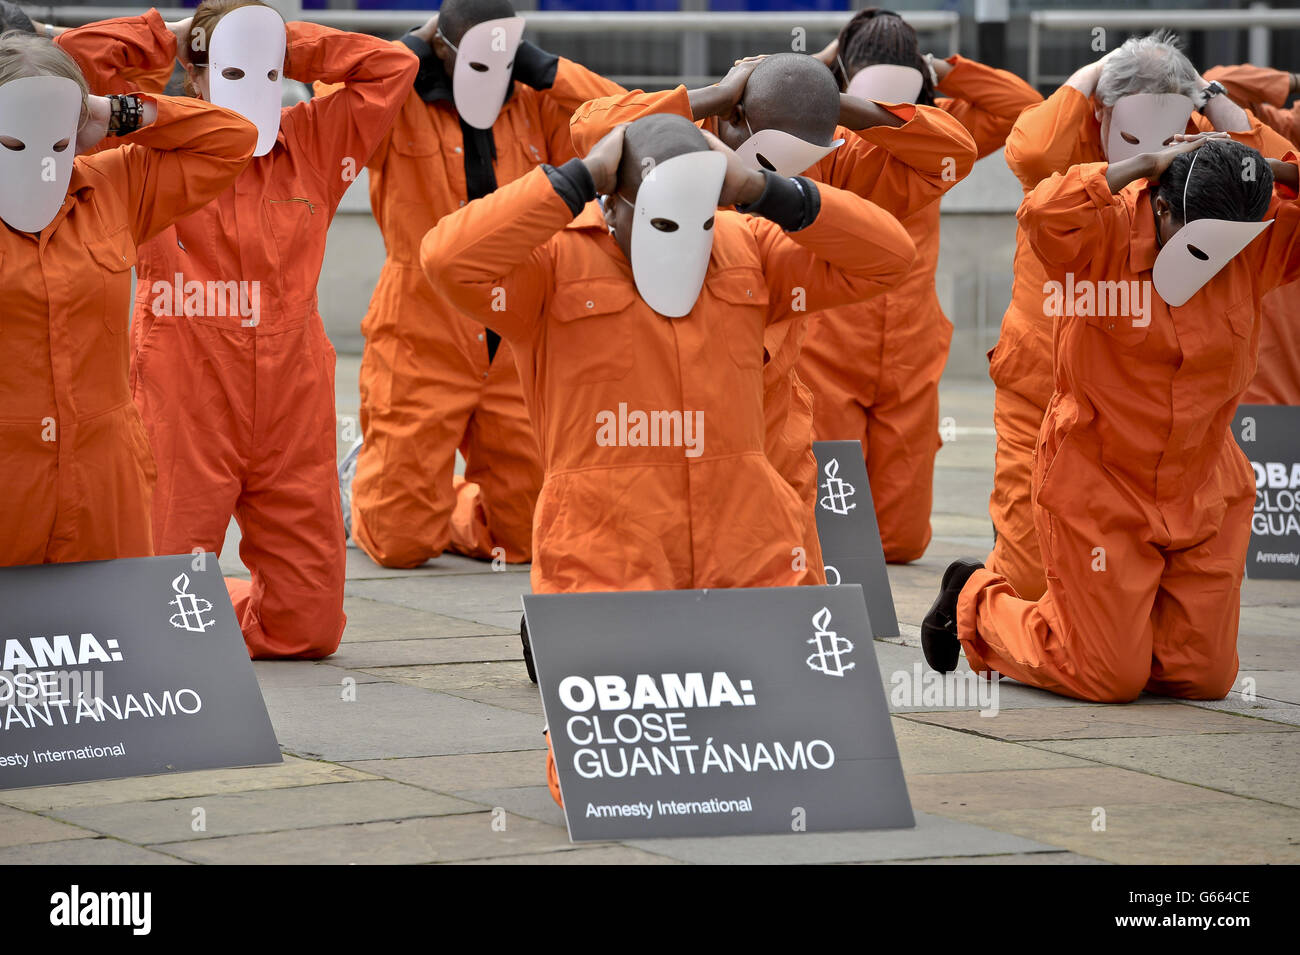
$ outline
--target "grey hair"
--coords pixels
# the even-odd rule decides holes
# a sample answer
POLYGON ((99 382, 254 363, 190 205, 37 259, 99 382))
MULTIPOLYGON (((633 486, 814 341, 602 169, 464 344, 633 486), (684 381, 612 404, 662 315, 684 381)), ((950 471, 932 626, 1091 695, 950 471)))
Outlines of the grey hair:
POLYGON ((74 60, 68 53, 45 37, 10 29, 0 36, 0 85, 22 78, 45 76, 55 76, 70 79, 77 84, 81 92, 82 102, 80 123, 84 124, 89 114, 88 103, 89 90, 84 76, 74 60))
POLYGON ((1158 30, 1149 35, 1130 38, 1107 60, 1097 84, 1096 95, 1104 107, 1111 107, 1123 96, 1134 94, 1184 94, 1195 101, 1199 100, 1198 72, 1180 48, 1177 36, 1168 30, 1158 30))

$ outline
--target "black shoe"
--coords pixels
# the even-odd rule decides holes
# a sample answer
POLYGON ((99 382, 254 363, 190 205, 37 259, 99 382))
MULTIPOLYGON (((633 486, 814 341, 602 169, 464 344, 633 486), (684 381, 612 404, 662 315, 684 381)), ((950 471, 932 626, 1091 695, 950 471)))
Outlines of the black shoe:
POLYGON ((520 630, 520 636, 522 644, 524 660, 529 678, 535 685, 538 683, 529 636, 526 620, 526 616, 521 615, 520 630))
POLYGON ((926 660, 932 669, 944 673, 955 670, 959 662, 961 646, 958 636, 956 617, 958 599, 964 586, 974 572, 984 566, 980 561, 958 560, 949 565, 943 576, 940 593, 922 622, 921 627, 922 648, 926 660))

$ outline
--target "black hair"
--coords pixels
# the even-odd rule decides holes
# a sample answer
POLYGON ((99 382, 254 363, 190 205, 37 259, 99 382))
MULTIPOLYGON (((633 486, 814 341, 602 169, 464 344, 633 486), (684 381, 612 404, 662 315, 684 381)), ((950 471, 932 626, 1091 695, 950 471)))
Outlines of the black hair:
POLYGON ((786 52, 768 56, 757 65, 748 79, 741 104, 752 125, 778 129, 819 145, 826 145, 833 136, 838 120, 840 106, 838 85, 831 71, 819 60, 806 54, 786 52))
POLYGON ((0 0, 0 33, 11 31, 17 31, 35 34, 36 30, 32 21, 24 11, 14 3, 9 0, 0 0))
POLYGON ((516 12, 509 0, 444 0, 438 12, 438 32, 453 45, 459 46, 463 36, 470 28, 486 21, 516 16, 516 12))
POLYGON ((840 77, 842 88, 846 89, 852 76, 864 67, 879 64, 889 64, 911 67, 921 71, 923 80, 917 103, 934 106, 935 96, 929 70, 920 52, 916 33, 913 27, 892 11, 876 7, 860 10, 844 27, 839 34, 838 53, 842 68, 837 64, 836 70, 840 77))
POLYGON ((632 122, 625 130, 623 147, 618 174, 618 190, 634 184, 638 189, 648 165, 645 161, 662 162, 679 155, 709 149, 708 145, 699 129, 684 117, 674 114, 653 114, 632 122))
POLYGON ((1258 151, 1235 140, 1212 140, 1197 149, 1176 157, 1160 180, 1157 195, 1168 203, 1173 215, 1184 223, 1206 218, 1245 222, 1261 221, 1271 203, 1273 187, 1273 173, 1268 163, 1258 151), (1189 170, 1193 181, 1188 189, 1189 170))

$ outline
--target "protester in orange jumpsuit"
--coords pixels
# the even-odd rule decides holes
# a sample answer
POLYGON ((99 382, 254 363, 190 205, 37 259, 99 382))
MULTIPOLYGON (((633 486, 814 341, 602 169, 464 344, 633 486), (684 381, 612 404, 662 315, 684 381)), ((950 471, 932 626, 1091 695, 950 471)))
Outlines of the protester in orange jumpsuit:
POLYGON ((762 352, 765 327, 790 318, 797 288, 806 288, 807 308, 819 309, 865 298, 899 282, 913 263, 914 249, 902 226, 886 212, 849 192, 748 168, 720 141, 677 116, 655 115, 613 130, 581 160, 544 167, 443 219, 423 241, 420 260, 432 284, 466 315, 486 315, 488 302, 503 290, 508 306, 492 319, 513 345, 546 472, 535 519, 532 583, 535 592, 782 586, 799 582, 789 556, 803 538, 805 504, 766 458, 762 352), (678 415, 680 429, 664 426, 645 435, 644 417, 678 415), (748 214, 716 210, 739 202, 748 214), (604 209, 591 202, 604 193, 604 209))
MULTIPOLYGON (((1300 299, 1300 284, 1290 284, 1274 290, 1264 298, 1262 315, 1263 321, 1256 374, 1242 399, 1242 403, 1300 405, 1300 299)), ((1283 109, 1287 99, 1296 95, 1300 81, 1298 74, 1246 65, 1213 68, 1206 73, 1206 80, 1221 82, 1233 101, 1254 113, 1265 123, 1294 145, 1300 137, 1300 103, 1283 109)))
POLYGON ((1251 466, 1229 431, 1236 405, 1254 373, 1261 300, 1270 289, 1300 276, 1300 205, 1295 200, 1300 171, 1293 152, 1281 163, 1218 134, 1205 134, 1115 163, 1084 163, 1047 179, 1029 194, 1017 215, 1025 236, 1055 286, 1054 391, 1041 431, 1034 471, 1034 515, 1047 569, 1048 591, 1038 601, 1023 600, 1004 574, 961 560, 947 570, 940 595, 921 629, 929 664, 942 672, 956 668, 959 645, 976 672, 993 671, 1063 695, 1099 702, 1128 702, 1143 692, 1190 699, 1222 699, 1236 680, 1240 594, 1256 488, 1251 466), (1146 303, 1128 315, 1108 314, 1086 302, 1101 300, 1101 283, 1122 283, 1146 303))
MULTIPOLYGON (((559 163, 574 157, 568 130, 569 113, 584 101, 622 89, 573 62, 523 42, 515 53, 509 95, 496 91, 497 115, 471 119, 491 126, 477 129, 458 112, 453 76, 467 30, 491 20, 509 26, 515 12, 506 0, 446 0, 437 18, 400 40, 420 56, 420 74, 408 89, 396 122, 370 160, 370 201, 388 253, 362 327, 366 339, 360 376, 362 440, 351 485, 350 530, 353 540, 376 562, 387 567, 415 567, 449 548, 470 556, 520 562, 531 560, 530 534, 541 469, 511 350, 492 323, 478 320, 502 307, 498 300, 484 315, 462 316, 424 280, 417 263, 420 240, 442 217, 547 162, 559 163), (465 481, 453 477, 457 448, 466 460, 465 481)), ((345 462, 340 478, 347 489, 351 462, 345 462)))
POLYGON ((128 390, 128 327, 131 271, 140 244, 228 188, 251 157, 257 135, 253 126, 232 112, 189 100, 141 95, 133 99, 144 106, 141 127, 131 134, 118 118, 107 142, 126 145, 74 159, 66 147, 22 139, 5 90, 27 77, 58 77, 71 87, 70 105, 33 100, 45 114, 58 117, 65 109, 77 152, 87 152, 110 131, 110 101, 86 95, 86 84, 70 57, 44 39, 11 33, 0 40, 0 142, 8 147, 6 160, 20 157, 14 139, 68 162, 66 188, 51 196, 49 224, 9 225, 11 199, 45 187, 0 163, 0 292, 5 302, 0 329, 7 367, 0 379, 0 454, 10 470, 4 505, 0 510, 0 565, 142 557, 154 554, 149 515, 155 469, 145 432, 128 390))
MULTIPOLYGON (((1008 137, 1005 156, 1028 194, 1045 178, 1081 163, 1104 161, 1115 105, 1132 94, 1179 93, 1203 104, 1186 125, 1186 131, 1222 130, 1268 156, 1282 156, 1288 147, 1281 138, 1220 94, 1205 100, 1208 87, 1168 34, 1131 39, 1099 61, 1079 70, 1042 104, 1024 110, 1008 137)), ((994 486, 989 505, 996 539, 987 566, 1006 577, 1022 597, 1033 600, 1044 593, 1046 585, 1030 498, 1033 453, 1046 405, 1051 395, 1051 322, 1043 314, 1043 287, 1048 278, 1030 250, 1023 232, 1018 230, 1012 300, 1003 319, 998 344, 989 352, 990 375, 995 385, 994 423, 997 435, 994 486)))
MULTIPOLYGON (((974 160, 973 142, 961 124, 937 108, 907 104, 890 106, 837 94, 832 74, 815 58, 794 53, 744 59, 717 85, 689 91, 682 87, 660 93, 633 92, 588 103, 573 115, 573 142, 581 153, 614 126, 649 114, 668 113, 689 117, 737 150, 754 135, 776 129, 818 146, 844 141, 802 172, 813 179, 863 196, 901 220, 927 206, 968 173, 974 160)), ((813 308, 807 305, 769 327, 765 337, 764 398, 767 454, 775 467, 805 502, 802 584, 826 583, 815 521, 818 474, 812 447, 813 394, 794 370, 813 308)), ((844 309, 849 320, 864 321, 863 304, 844 309)))
POLYGON ((225 84, 251 79, 267 85, 247 107, 259 127, 259 153, 233 187, 141 248, 136 300, 133 387, 160 470, 152 511, 155 543, 159 553, 220 552, 232 513, 242 529, 240 553, 253 581, 227 581, 250 653, 254 658, 327 656, 337 648, 345 623, 343 604, 345 547, 336 471, 334 351, 325 335, 315 298, 329 222, 344 192, 391 123, 419 65, 411 52, 384 41, 304 23, 288 23, 286 51, 279 17, 267 6, 242 0, 204 0, 191 20, 166 25, 157 13, 106 21, 67 32, 58 41, 75 55, 95 86, 108 83, 120 68, 148 69, 181 56, 196 92, 209 101, 225 84), (340 92, 280 110, 280 73, 294 79, 345 84, 340 92), (238 43, 224 42, 222 27, 239 24, 238 43))
MULTIPOLYGON (((936 201, 902 220, 918 249, 917 267, 902 286, 868 303, 822 313, 812 321, 797 368, 814 393, 814 431, 818 440, 851 439, 862 443, 885 559, 892 563, 920 559, 930 542, 935 457, 942 443, 939 434, 939 383, 948 355, 953 326, 940 307, 934 284, 939 252, 940 206, 936 201)), ((945 60, 921 57, 914 29, 895 14, 874 9, 859 11, 823 55, 838 70, 847 89, 865 68, 883 64, 913 68, 922 84, 916 102, 941 108, 961 122, 973 137, 979 158, 1001 148, 1019 113, 1043 98, 1018 76, 955 55, 945 60)))

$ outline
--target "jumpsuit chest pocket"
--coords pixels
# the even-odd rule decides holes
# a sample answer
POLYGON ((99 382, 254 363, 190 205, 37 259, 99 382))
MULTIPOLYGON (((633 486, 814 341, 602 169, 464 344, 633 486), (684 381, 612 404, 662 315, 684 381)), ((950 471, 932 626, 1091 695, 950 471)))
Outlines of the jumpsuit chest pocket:
POLYGON ((703 294, 711 294, 723 303, 716 316, 705 316, 710 321, 720 319, 719 333, 725 336, 728 351, 733 362, 739 368, 751 369, 761 367, 764 360, 764 330, 768 317, 769 293, 761 272, 755 269, 732 269, 706 279, 703 294))
POLYGON ((632 324, 637 318, 630 313, 637 295, 631 283, 621 278, 597 278, 557 285, 550 307, 550 320, 547 331, 550 370, 562 380, 576 384, 622 380, 630 371, 634 360, 632 324))
POLYGON ((1121 314, 1111 314, 1088 316, 1085 320, 1089 325, 1101 331, 1109 342, 1124 350, 1136 350, 1147 340, 1153 319, 1150 311, 1144 316, 1139 315, 1137 311, 1131 307, 1127 309, 1119 309, 1121 314))
POLYGON ((116 334, 125 333, 129 325, 132 308, 131 297, 131 270, 137 263, 136 244, 125 226, 116 231, 87 243, 89 254, 98 267, 102 283, 100 302, 102 320, 109 331, 116 334))

